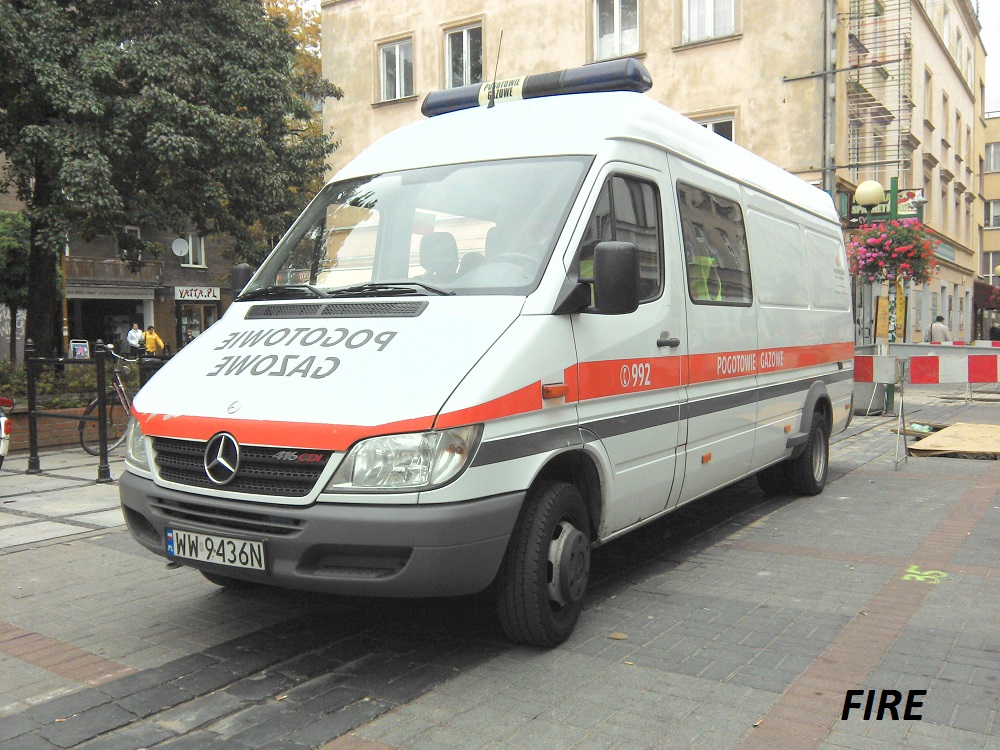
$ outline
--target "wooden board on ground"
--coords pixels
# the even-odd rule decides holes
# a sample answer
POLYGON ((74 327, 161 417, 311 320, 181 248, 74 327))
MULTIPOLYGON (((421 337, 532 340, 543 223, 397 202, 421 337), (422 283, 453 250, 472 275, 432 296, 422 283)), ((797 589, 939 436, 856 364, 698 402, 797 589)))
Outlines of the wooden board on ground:
POLYGON ((997 459, 1000 455, 1000 425, 971 424, 967 423, 956 423, 929 435, 908 447, 911 456, 949 456, 988 459, 997 459))

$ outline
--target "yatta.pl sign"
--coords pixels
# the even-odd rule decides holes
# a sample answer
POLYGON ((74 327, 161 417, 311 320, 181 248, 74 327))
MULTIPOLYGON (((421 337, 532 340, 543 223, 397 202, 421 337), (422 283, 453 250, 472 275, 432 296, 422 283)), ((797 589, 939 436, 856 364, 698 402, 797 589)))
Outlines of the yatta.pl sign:
POLYGON ((193 302, 214 302, 220 300, 220 287, 188 286, 176 286, 174 296, 176 301, 193 302))

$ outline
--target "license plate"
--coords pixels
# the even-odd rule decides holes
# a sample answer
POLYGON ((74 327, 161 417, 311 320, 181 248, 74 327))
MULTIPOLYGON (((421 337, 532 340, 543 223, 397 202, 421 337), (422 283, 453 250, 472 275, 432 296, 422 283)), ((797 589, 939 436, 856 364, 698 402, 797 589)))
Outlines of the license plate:
POLYGON ((265 559, 265 546, 263 542, 234 538, 218 535, 210 535, 167 528, 166 533, 166 551, 169 556, 245 569, 266 570, 265 559))

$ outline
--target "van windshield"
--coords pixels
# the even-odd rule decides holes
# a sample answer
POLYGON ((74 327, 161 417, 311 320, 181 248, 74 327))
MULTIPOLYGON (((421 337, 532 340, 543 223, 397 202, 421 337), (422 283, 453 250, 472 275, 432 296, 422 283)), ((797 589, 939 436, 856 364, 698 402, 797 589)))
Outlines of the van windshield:
POLYGON ((273 251, 251 284, 241 293, 241 299, 317 296, 371 296, 413 294, 528 294, 536 287, 593 157, 574 156, 519 159, 441 166, 376 175, 327 184, 273 251))

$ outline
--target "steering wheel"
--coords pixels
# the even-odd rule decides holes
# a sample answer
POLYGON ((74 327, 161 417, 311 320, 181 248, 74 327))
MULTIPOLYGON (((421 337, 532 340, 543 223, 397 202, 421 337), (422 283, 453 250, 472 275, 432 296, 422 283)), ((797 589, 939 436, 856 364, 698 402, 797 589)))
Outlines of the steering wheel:
POLYGON ((526 270, 533 272, 537 269, 538 263, 538 259, 534 256, 526 253, 516 252, 505 252, 495 257, 494 262, 508 262, 508 259, 515 264, 520 266, 526 270))

